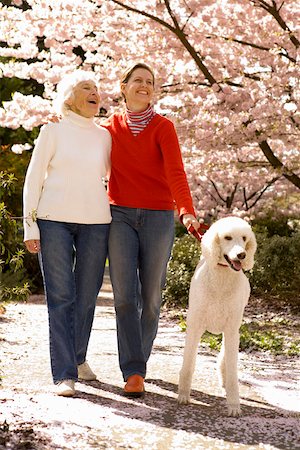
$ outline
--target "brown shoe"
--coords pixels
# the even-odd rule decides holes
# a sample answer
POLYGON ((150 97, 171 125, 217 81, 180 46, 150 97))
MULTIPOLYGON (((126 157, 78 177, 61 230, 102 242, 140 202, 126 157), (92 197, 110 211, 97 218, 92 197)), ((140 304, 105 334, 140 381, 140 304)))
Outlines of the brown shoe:
POLYGON ((124 388, 124 395, 128 397, 135 397, 133 398, 143 397, 145 392, 144 385, 144 378, 141 376, 136 374, 129 377, 124 388))

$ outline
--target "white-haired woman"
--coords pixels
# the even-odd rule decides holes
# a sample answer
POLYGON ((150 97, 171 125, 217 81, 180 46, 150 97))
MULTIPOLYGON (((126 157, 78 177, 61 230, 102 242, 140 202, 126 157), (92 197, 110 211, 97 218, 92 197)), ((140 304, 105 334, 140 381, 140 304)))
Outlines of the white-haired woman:
POLYGON ((111 137, 109 131, 94 124, 94 116, 99 112, 100 96, 92 72, 76 71, 62 80, 57 87, 56 109, 64 118, 58 123, 50 123, 42 127, 27 171, 24 187, 24 240, 29 253, 39 253, 39 259, 44 282, 49 318, 49 332, 51 367, 57 394, 64 396, 73 396, 75 392, 75 381, 79 379, 91 380, 97 378, 86 361, 87 350, 94 314, 97 295, 101 287, 107 254, 108 237, 111 219, 109 204, 103 180, 108 175, 110 168, 111 137))

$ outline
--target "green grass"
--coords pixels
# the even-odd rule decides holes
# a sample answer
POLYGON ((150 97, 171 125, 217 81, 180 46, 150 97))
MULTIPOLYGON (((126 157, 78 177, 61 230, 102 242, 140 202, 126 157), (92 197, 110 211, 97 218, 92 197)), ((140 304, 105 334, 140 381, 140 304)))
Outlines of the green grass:
MULTIPOLYGON (((254 320, 243 324, 240 328, 240 351, 258 351, 269 352, 273 354, 280 355, 296 356, 300 354, 300 339, 294 336, 294 334, 297 336, 296 330, 297 326, 287 319, 276 318, 268 321, 260 321, 254 320)), ((216 335, 206 332, 205 332, 201 339, 201 343, 207 344, 210 349, 219 351, 221 346, 222 334, 216 335)), ((186 323, 181 315, 179 324, 182 331, 186 331, 186 323)), ((299 335, 299 328, 298 330, 298 337, 299 335)))

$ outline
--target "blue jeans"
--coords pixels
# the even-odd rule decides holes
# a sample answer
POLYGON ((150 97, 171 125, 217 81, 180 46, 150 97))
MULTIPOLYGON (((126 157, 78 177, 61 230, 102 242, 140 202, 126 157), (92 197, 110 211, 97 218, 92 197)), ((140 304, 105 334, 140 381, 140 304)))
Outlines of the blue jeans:
POLYGON ((49 331, 50 353, 52 374, 54 383, 67 379, 78 380, 77 366, 85 361, 94 315, 97 296, 102 284, 107 253, 108 239, 110 224, 79 224, 37 219, 41 238, 41 251, 39 255, 39 259, 43 277, 49 317, 49 331))
POLYGON ((174 239, 174 211, 151 210, 111 206, 112 220, 109 238, 109 253, 110 273, 114 296, 116 316, 119 357, 119 363, 125 382, 132 374, 138 374, 145 377, 146 373, 146 364, 150 355, 157 332, 161 302, 161 291, 165 284, 166 271, 174 239))

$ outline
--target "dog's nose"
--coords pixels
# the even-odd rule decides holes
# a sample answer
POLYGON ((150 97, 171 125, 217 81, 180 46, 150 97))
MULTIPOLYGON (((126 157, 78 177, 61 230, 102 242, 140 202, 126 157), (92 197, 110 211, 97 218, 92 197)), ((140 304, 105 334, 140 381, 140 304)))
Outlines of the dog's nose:
POLYGON ((246 256, 246 253, 244 252, 240 252, 242 253, 237 254, 237 256, 239 260, 243 260, 246 256))

